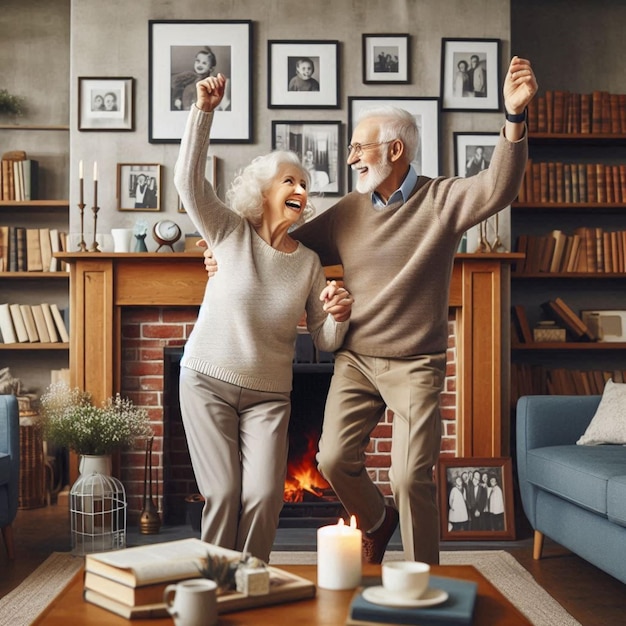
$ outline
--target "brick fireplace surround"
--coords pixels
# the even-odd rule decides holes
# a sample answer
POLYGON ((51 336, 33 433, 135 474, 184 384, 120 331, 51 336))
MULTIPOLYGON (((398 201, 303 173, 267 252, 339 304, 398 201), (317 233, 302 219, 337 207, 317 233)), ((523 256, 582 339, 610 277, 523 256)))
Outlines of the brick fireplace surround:
MULTIPOLYGON (((169 425, 164 422, 163 389, 164 347, 183 346, 194 325, 206 278, 200 257, 194 254, 113 254, 67 253, 59 256, 70 263, 71 319, 70 367, 72 384, 90 391, 96 403, 118 391, 149 411, 155 435, 153 450, 153 493, 158 494, 159 511, 163 506, 164 432, 169 434, 169 425)), ((509 310, 502 285, 508 285, 509 263, 516 255, 457 255, 450 296, 448 361, 446 381, 441 403, 442 421, 442 454, 481 457, 507 456, 508 452, 508 398, 504 397, 502 381, 508 374, 503 368, 502 312, 509 310)), ((122 453, 116 466, 127 493, 130 523, 137 520, 143 504, 145 453, 139 450, 122 453)), ((390 494, 388 475, 392 415, 390 411, 375 430, 368 455, 369 471, 383 493, 390 494)), ((189 471, 184 439, 178 431, 178 439, 168 441, 168 489, 186 495, 194 489, 193 476, 189 471)), ((77 476, 76 459, 72 459, 70 480, 77 476)), ((329 275, 336 276, 341 268, 328 268, 329 275)))

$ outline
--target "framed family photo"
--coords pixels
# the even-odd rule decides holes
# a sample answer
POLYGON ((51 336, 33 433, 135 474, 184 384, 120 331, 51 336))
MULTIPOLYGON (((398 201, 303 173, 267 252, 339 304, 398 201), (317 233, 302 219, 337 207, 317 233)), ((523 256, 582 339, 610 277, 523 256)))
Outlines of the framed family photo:
POLYGON ((363 84, 393 84, 410 83, 410 59, 409 52, 410 34, 362 34, 362 56, 363 84))
POLYGON ((117 198, 119 211, 161 211, 161 164, 156 164, 117 163, 117 198))
POLYGON ((437 477, 440 512, 441 540, 515 540, 514 499, 512 477, 512 461, 509 457, 491 458, 467 458, 441 457, 438 462, 437 477))
MULTIPOLYGON (((499 133, 485 132, 454 132, 455 175, 465 177, 473 176, 488 168, 491 162, 494 150, 499 138, 499 133)), ((473 253, 506 252, 511 250, 511 224, 510 207, 506 207, 499 212, 466 232, 466 252, 473 253)))
POLYGON ((467 38, 455 39, 443 38, 442 42, 441 57, 441 78, 440 85, 442 110, 457 111, 493 112, 501 110, 500 58, 501 54, 501 39, 473 39, 467 38))
POLYGON ((327 196, 336 196, 341 194, 341 174, 343 167, 343 163, 341 159, 340 142, 341 121, 272 121, 272 149, 290 150, 296 153, 307 170, 311 178, 311 186, 309 191, 314 194, 318 193, 327 196))
POLYGON ((99 77, 78 77, 78 131, 134 131, 134 79, 130 77, 117 78, 99 77))
POLYGON ((175 143, 181 141, 189 110, 196 98, 196 82, 212 75, 224 74, 227 80, 224 98, 215 112, 211 135, 211 143, 250 143, 252 138, 251 77, 251 56, 252 22, 248 20, 216 20, 170 21, 150 20, 149 25, 149 142, 154 143, 175 143))
MULTIPOLYGON (((382 96, 379 97, 348 97, 348 135, 349 141, 362 111, 368 108, 386 105, 392 105, 406 110, 414 116, 419 130, 419 144, 415 158, 412 162, 418 174, 433 177, 439 176, 440 167, 439 144, 439 99, 434 97, 428 98, 420 98, 404 97, 390 98, 382 96)), ((356 174, 350 170, 349 179, 349 190, 356 188, 356 174)))
POLYGON ((268 45, 268 108, 309 108, 313 109, 332 108, 339 108, 339 42, 332 40, 269 40, 268 45))

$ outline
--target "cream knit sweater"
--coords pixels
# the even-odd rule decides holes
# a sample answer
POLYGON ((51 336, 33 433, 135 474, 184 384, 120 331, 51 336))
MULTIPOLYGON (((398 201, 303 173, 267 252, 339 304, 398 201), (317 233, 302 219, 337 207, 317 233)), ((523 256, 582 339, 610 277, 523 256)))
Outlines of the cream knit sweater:
POLYGON ((251 225, 221 202, 203 175, 209 143, 209 133, 213 116, 192 106, 181 145, 174 178, 175 184, 184 206, 195 226, 212 249, 219 264, 219 270, 207 285, 197 321, 184 350, 180 365, 233 384, 260 391, 291 391, 292 363, 298 323, 305 309, 308 328, 317 347, 325 351, 334 351, 340 346, 350 322, 338 323, 324 311, 319 296, 326 282, 318 256, 300 243, 294 253, 283 253, 269 246, 257 233, 251 225))

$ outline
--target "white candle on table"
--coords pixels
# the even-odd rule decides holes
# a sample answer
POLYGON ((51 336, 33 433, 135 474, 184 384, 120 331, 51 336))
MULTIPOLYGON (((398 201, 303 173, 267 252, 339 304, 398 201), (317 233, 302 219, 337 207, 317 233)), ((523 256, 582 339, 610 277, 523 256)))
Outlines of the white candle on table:
POLYGON ((339 519, 338 524, 319 528, 317 532, 317 583, 320 588, 338 590, 355 588, 361 583, 362 569, 362 531, 356 528, 355 516, 351 516, 350 526, 345 525, 343 519, 339 519))
POLYGON ((83 166, 83 162, 81 159, 79 162, 79 202, 82 206, 84 200, 83 191, 84 175, 83 166))
POLYGON ((93 175, 94 185, 94 207, 98 206, 97 202, 98 188, 98 174, 97 161, 94 161, 93 175))

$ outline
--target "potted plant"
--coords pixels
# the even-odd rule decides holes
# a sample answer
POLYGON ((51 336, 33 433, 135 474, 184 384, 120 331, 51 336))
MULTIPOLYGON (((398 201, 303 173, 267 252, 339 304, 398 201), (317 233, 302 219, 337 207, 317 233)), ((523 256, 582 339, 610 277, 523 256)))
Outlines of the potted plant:
POLYGON ((22 116, 24 113, 25 107, 23 98, 11 94, 5 89, 0 89, 0 115, 5 115, 22 116))
POLYGON ((86 473, 85 460, 89 457, 108 457, 110 474, 110 457, 113 452, 135 447, 137 440, 144 439, 153 435, 147 411, 134 405, 129 399, 123 398, 118 394, 106 400, 99 407, 92 404, 90 394, 77 388, 72 389, 64 382, 58 382, 49 386, 40 399, 40 411, 45 439, 53 444, 70 449, 81 456, 81 474, 86 473))

